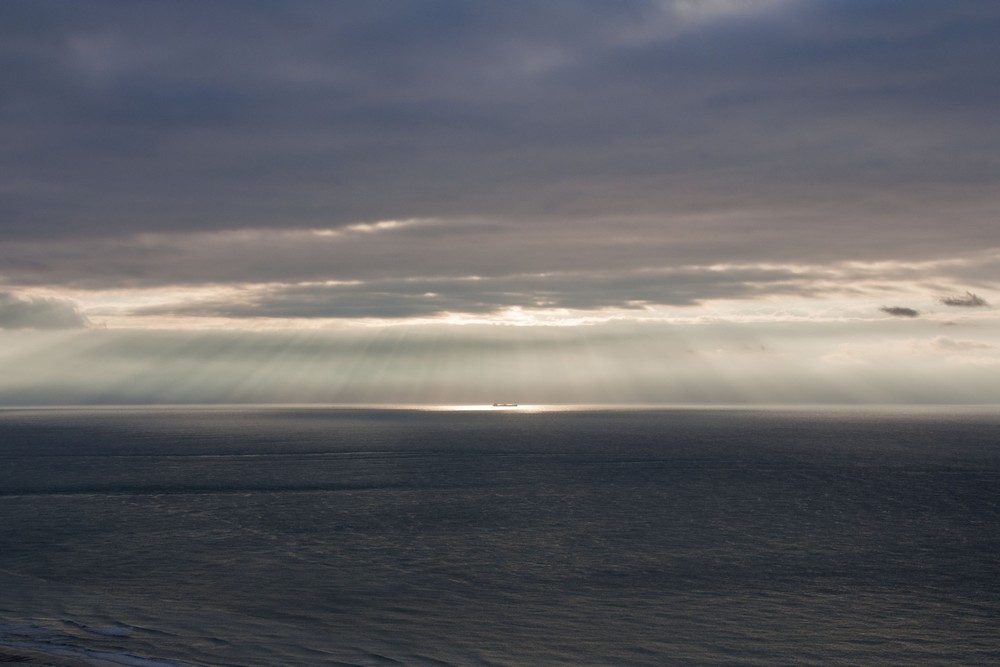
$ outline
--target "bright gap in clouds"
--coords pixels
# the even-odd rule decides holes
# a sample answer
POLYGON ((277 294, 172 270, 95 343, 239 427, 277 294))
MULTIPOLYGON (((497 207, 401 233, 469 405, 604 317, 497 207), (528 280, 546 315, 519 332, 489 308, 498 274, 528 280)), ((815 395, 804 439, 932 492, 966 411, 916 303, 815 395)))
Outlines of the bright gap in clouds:
POLYGON ((980 318, 960 324, 886 317, 879 320, 812 321, 647 323, 622 321, 574 327, 416 324, 303 331, 209 331, 95 330, 52 332, 6 331, 1 355, 0 404, 144 403, 224 403, 489 405, 497 401, 528 405, 573 404, 954 403, 987 403, 1000 401, 996 372, 1000 365, 997 319, 980 318))

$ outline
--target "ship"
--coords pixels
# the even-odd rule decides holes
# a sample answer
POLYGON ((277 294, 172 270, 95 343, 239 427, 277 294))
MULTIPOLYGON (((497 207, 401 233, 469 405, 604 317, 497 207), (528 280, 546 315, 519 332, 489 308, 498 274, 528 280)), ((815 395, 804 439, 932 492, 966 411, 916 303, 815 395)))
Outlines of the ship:
POLYGON ((516 403, 503 403, 495 402, 491 405, 494 407, 516 407, 519 405, 516 403))

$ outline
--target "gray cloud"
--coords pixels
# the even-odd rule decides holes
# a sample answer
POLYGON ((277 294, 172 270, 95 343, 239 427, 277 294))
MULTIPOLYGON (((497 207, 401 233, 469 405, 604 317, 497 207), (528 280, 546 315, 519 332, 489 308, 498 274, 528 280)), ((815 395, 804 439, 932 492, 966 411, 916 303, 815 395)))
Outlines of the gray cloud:
POLYGON ((915 283, 930 291, 973 280, 986 285, 995 279, 996 255, 990 254, 919 264, 884 262, 868 265, 856 262, 805 264, 793 258, 788 264, 762 262, 756 247, 767 243, 759 238, 742 243, 707 224, 699 228, 692 220, 689 227, 668 237, 657 233, 658 222, 650 220, 590 223, 582 234, 561 227, 521 226, 481 220, 454 222, 421 220, 329 231, 290 230, 136 236, 55 244, 41 241, 14 240, 0 248, 8 285, 60 285, 75 289, 112 289, 227 285, 239 291, 213 301, 178 302, 137 310, 134 314, 251 317, 391 317, 426 316, 444 312, 485 314, 506 308, 549 309, 641 308, 650 305, 693 305, 717 299, 751 299, 769 296, 808 297, 882 290, 893 283, 915 283), (716 263, 719 257, 739 252, 744 263, 716 263))
POLYGON ((66 329, 81 328, 87 326, 87 320, 79 312, 74 304, 68 300, 49 298, 21 298, 11 294, 0 292, 0 329, 66 329))
MULTIPOLYGON (((5 32, 0 57, 5 103, 0 114, 5 181, 2 217, 7 236, 83 236, 154 230, 336 226, 358 221, 408 217, 485 217, 559 226, 607 216, 674 215, 741 210, 825 210, 828 215, 778 225, 801 250, 798 228, 807 227, 826 239, 847 236, 822 229, 844 224, 870 230, 872 219, 892 219, 892 227, 917 229, 914 252, 937 232, 929 218, 961 205, 968 213, 950 217, 970 247, 989 233, 1000 136, 995 124, 999 11, 980 2, 892 3, 892 11, 858 2, 776 3, 772 9, 688 23, 671 2, 469 3, 448 1, 339 3, 186 3, 179 5, 91 3, 82 6, 15 0, 0 7, 5 32)), ((734 235, 759 229, 754 222, 728 228, 734 235)))
POLYGON ((947 306, 958 307, 985 307, 989 305, 987 301, 975 294, 967 291, 965 295, 959 296, 942 297, 939 299, 941 303, 947 306))
POLYGON ((914 309, 906 307, 891 306, 884 306, 879 308, 879 310, 885 313, 896 317, 915 318, 920 316, 920 312, 914 309))
POLYGON ((788 270, 747 267, 725 270, 691 267, 671 270, 603 273, 563 273, 464 278, 414 278, 341 284, 274 285, 257 288, 234 298, 144 307, 131 312, 135 315, 166 315, 289 318, 400 318, 448 313, 485 314, 513 307, 529 310, 623 308, 639 309, 658 305, 691 306, 708 299, 738 299, 771 294, 810 295, 816 288, 810 285, 810 276, 788 270))

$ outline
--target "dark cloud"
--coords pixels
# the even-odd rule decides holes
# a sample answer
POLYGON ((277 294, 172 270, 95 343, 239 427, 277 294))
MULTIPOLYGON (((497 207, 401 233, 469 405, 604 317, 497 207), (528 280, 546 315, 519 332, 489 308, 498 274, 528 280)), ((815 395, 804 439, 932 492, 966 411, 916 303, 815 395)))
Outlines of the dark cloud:
POLYGON ((906 307, 891 306, 884 306, 879 308, 879 310, 887 314, 897 317, 914 318, 919 317, 920 312, 914 309, 906 307))
POLYGON ((11 294, 0 292, 0 329, 70 329, 86 327, 87 321, 73 303, 67 300, 50 298, 21 298, 11 294))
POLYGON ((38 285, 83 289, 255 283, 245 301, 160 305, 144 313, 280 317, 408 317, 447 312, 488 313, 509 307, 582 309, 696 304, 710 299, 822 294, 872 277, 845 262, 883 261, 880 280, 940 280, 940 294, 953 285, 990 285, 995 278, 1000 169, 1000 69, 1000 4, 969 1, 676 2, 672 0, 471 3, 459 0, 121 3, 12 0, 0 4, 0 281, 10 291, 38 285), (368 233, 350 229, 353 224, 415 219, 424 223, 368 233), (956 258, 964 260, 934 274, 903 263, 956 258), (340 230, 340 236, 310 234, 309 229, 340 230))
POLYGON ((828 218, 781 225, 801 249, 803 228, 824 239, 848 236, 827 231, 834 223, 869 230, 873 218, 933 235, 935 226, 914 211, 978 210, 975 216, 949 216, 973 244, 987 233, 1000 136, 996 127, 1000 11, 981 2, 892 2, 726 3, 735 9, 691 18, 670 1, 472 3, 453 1, 334 3, 86 3, 15 0, 0 7, 3 104, 0 111, 1 163, 9 193, 2 203, 5 232, 9 236, 88 235, 157 230, 336 226, 352 222, 405 217, 490 217, 556 226, 606 216, 673 215, 733 210, 828 210, 828 218))
POLYGON ((967 291, 964 295, 960 296, 940 297, 940 302, 946 306, 959 307, 985 307, 989 305, 986 300, 971 292, 967 291))

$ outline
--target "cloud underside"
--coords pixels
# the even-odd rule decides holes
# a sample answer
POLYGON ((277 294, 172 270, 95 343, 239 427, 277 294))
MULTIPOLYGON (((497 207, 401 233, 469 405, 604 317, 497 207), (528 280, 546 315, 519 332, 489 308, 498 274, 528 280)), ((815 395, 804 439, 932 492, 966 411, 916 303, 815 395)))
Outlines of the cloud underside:
POLYGON ((639 309, 655 305, 690 306, 711 299, 742 299, 785 292, 802 296, 810 291, 809 287, 800 283, 794 273, 786 270, 750 269, 727 271, 701 269, 601 275, 571 274, 460 278, 453 279, 415 278, 394 281, 386 280, 354 284, 320 284, 265 286, 244 289, 220 299, 151 306, 131 311, 135 315, 169 315, 231 317, 304 318, 402 318, 457 313, 485 315, 508 309, 550 310, 639 309))
POLYGON ((997 124, 1000 7, 985 2, 891 3, 770 1, 712 2, 630 0, 614 3, 469 3, 440 0, 417 3, 214 3, 178 8, 146 3, 70 5, 18 0, 0 6, 0 82, 6 101, 0 109, 0 165, 5 181, 0 214, 6 238, 68 238, 185 230, 335 227, 369 221, 415 217, 500 219, 561 229, 583 219, 737 213, 727 227, 741 245, 760 232, 775 253, 830 252, 825 241, 804 249, 795 229, 810 228, 842 252, 885 246, 869 237, 879 227, 903 255, 938 243, 961 249, 980 248, 994 236, 1000 131, 997 124))
MULTIPOLYGON (((408 220, 385 221, 338 230, 241 231, 144 235, 61 244, 24 240, 8 243, 0 253, 9 283, 26 288, 56 286, 79 293, 109 291, 153 294, 129 305, 126 298, 116 298, 115 313, 146 316, 302 318, 404 318, 456 313, 488 315, 514 308, 541 311, 617 309, 635 312, 655 306, 694 306, 715 301, 828 297, 862 299, 901 290, 931 298, 933 294, 971 284, 996 289, 1000 252, 983 250, 965 257, 921 261, 829 262, 766 261, 772 256, 764 239, 747 239, 741 263, 723 261, 740 242, 710 225, 678 224, 654 220, 588 222, 589 234, 576 235, 571 229, 480 221, 408 220)), ((898 305, 883 311, 894 316, 907 315, 898 305)))

